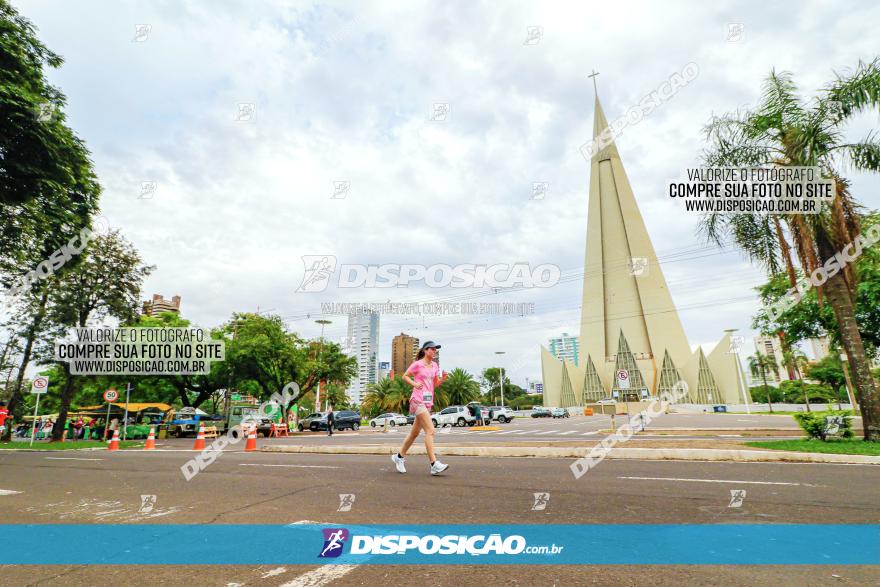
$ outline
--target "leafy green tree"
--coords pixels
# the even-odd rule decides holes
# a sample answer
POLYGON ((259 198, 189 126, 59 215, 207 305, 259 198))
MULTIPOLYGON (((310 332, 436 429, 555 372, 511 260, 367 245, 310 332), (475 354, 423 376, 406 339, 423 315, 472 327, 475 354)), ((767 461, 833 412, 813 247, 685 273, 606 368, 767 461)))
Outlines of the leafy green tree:
POLYGON ((405 413, 408 409, 408 404, 411 393, 411 387, 399 376, 393 378, 389 377, 369 386, 361 405, 362 413, 369 418, 384 412, 394 412, 405 413))
MULTIPOLYGON (((500 405, 502 392, 500 382, 500 377, 503 369, 499 367, 491 367, 483 370, 480 381, 480 385, 483 392, 483 401, 491 405, 500 405)), ((508 401, 526 394, 526 391, 518 385, 512 384, 505 368, 503 379, 503 396, 506 404, 508 401)))
MULTIPOLYGON (((793 288, 797 279, 792 254, 793 248, 805 274, 810 274, 860 237, 860 219, 856 211, 858 204, 849 192, 849 184, 841 173, 841 162, 859 171, 880 172, 880 144, 873 133, 854 144, 845 140, 844 129, 851 117, 859 112, 880 107, 880 63, 880 59, 861 64, 848 76, 839 76, 824 88, 822 95, 807 103, 801 99, 790 74, 772 71, 765 83, 762 97, 756 109, 714 118, 706 128, 709 145, 703 159, 708 166, 748 167, 762 165, 819 167, 836 180, 835 198, 831 204, 823 204, 820 213, 812 215, 754 214, 729 215, 713 213, 703 217, 701 227, 708 239, 718 244, 731 240, 752 260, 761 264, 771 276, 785 269, 793 288)), ((821 301, 827 301, 834 313, 841 341, 852 366, 854 384, 859 393, 866 440, 880 440, 880 396, 870 370, 870 363, 858 326, 854 304, 857 276, 852 267, 846 266, 829 278, 817 291, 821 301)))
MULTIPOLYGON (((114 230, 91 241, 82 255, 82 261, 73 268, 58 276, 50 292, 50 312, 52 322, 68 328, 89 326, 92 320, 99 321, 111 316, 124 323, 133 322, 137 315, 140 291, 145 278, 153 271, 154 267, 143 265, 141 257, 132 244, 114 230)), ((63 363, 65 384, 62 390, 57 427, 53 429, 53 440, 60 440, 69 409, 78 384, 78 378, 70 376, 69 363, 63 363)))
POLYGON ((479 398, 480 392, 480 387, 478 382, 473 379, 472 375, 465 370, 460 368, 454 368, 448 375, 448 379, 437 388, 445 394, 448 405, 464 405, 479 398))
MULTIPOLYGON (((757 351, 754 355, 748 358, 749 368, 754 372, 760 373, 762 377, 764 391, 769 389, 767 381, 767 371, 776 368, 775 363, 772 358, 757 351)), ((768 390, 767 397, 768 405, 770 413, 773 413, 772 398, 768 390)), ((752 398, 757 397, 752 392, 752 398)), ((761 401, 756 399, 755 401, 761 401)))
POLYGON ((12 265, 30 268, 47 257, 57 246, 45 246, 47 241, 67 240, 84 225, 96 211, 99 189, 86 148, 65 123, 64 105, 66 100, 62 92, 47 82, 45 69, 61 67, 63 59, 45 46, 37 37, 34 27, 5 0, 0 0, 0 161, 0 207, 4 220, 0 225, 0 272, 12 265))

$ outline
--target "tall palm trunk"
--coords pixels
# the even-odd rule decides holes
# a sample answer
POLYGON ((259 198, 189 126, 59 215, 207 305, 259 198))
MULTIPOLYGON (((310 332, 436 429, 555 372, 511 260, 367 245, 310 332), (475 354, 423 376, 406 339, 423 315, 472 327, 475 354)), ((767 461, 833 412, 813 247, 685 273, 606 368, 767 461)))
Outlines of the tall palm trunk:
MULTIPOLYGON (((823 288, 837 320, 839 333, 851 367, 851 375, 862 417, 865 440, 880 441, 880 400, 856 321, 854 307, 848 284, 841 271, 824 283, 823 288)), ((822 258, 827 259, 834 255, 834 250, 824 238, 818 242, 822 258)))

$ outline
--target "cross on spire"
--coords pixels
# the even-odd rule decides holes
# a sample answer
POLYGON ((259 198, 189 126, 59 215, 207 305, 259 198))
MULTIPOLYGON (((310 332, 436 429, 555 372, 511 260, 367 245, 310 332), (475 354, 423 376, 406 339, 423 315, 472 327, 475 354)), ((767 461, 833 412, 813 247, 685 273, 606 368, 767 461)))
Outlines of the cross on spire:
POLYGON ((597 95, 596 75, 597 76, 600 74, 594 69, 593 68, 592 72, 588 77, 592 78, 594 86, 594 91, 597 95))

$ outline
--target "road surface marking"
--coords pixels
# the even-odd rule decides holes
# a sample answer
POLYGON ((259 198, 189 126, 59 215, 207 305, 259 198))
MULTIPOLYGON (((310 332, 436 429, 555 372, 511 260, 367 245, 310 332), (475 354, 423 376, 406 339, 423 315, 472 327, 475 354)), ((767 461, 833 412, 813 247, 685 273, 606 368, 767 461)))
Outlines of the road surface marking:
POLYGON ((582 434, 583 435, 594 435, 599 434, 599 431, 590 431, 582 434))
POLYGON ((0 496, 6 495, 10 495, 19 494, 23 492, 12 490, 0 489, 0 496))
POLYGON ((530 434, 531 432, 531 430, 525 430, 523 431, 518 431, 513 434, 516 434, 521 435, 526 434, 530 434))
POLYGON ((665 481, 699 482, 714 483, 737 484, 777 485, 790 486, 823 487, 823 485, 819 485, 791 482, 748 481, 738 480, 724 480, 704 479, 682 478, 649 477, 627 476, 623 476, 618 479, 644 480, 665 481))
POLYGON ((337 466, 304 465, 290 464, 272 464, 250 463, 239 463, 239 466, 252 466, 275 467, 304 468, 332 469, 337 469, 342 468, 337 466))
POLYGON ((577 432, 576 430, 570 430, 572 431, 568 431, 560 433, 560 435, 566 435, 573 434, 577 432))
POLYGON ((508 434, 512 434, 516 432, 517 431, 505 431, 497 433, 500 435, 508 434))
POLYGON ((283 584, 279 587, 320 587, 338 579, 346 575, 350 572, 356 569, 359 565, 331 565, 325 565, 302 575, 291 581, 283 584))
POLYGON ((536 435, 544 435, 557 434, 558 431, 556 430, 548 430, 550 431, 545 431, 536 433, 536 435))
POLYGON ((286 567, 279 567, 268 571, 261 576, 261 579, 265 579, 274 576, 282 574, 287 571, 286 567))
POLYGON ((88 458, 66 457, 45 457, 46 459, 51 460, 67 460, 90 461, 101 461, 105 459, 101 458, 88 458))

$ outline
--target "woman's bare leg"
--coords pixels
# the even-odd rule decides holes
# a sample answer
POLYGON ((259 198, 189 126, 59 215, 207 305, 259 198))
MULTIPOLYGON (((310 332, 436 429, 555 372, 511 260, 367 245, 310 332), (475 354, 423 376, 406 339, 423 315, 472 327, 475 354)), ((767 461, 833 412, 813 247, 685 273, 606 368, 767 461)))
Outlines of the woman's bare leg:
MULTIPOLYGON (((421 428, 421 422, 419 417, 416 417, 412 426, 412 428, 400 449, 399 453, 401 457, 405 457, 407 452, 417 438, 421 428)), ((430 418, 429 421, 430 424, 430 418)))
POLYGON ((434 452, 434 436, 435 430, 429 413, 425 412, 416 417, 416 421, 421 421, 421 427, 423 428, 425 433, 424 440, 427 455, 431 464, 436 460, 434 452))

